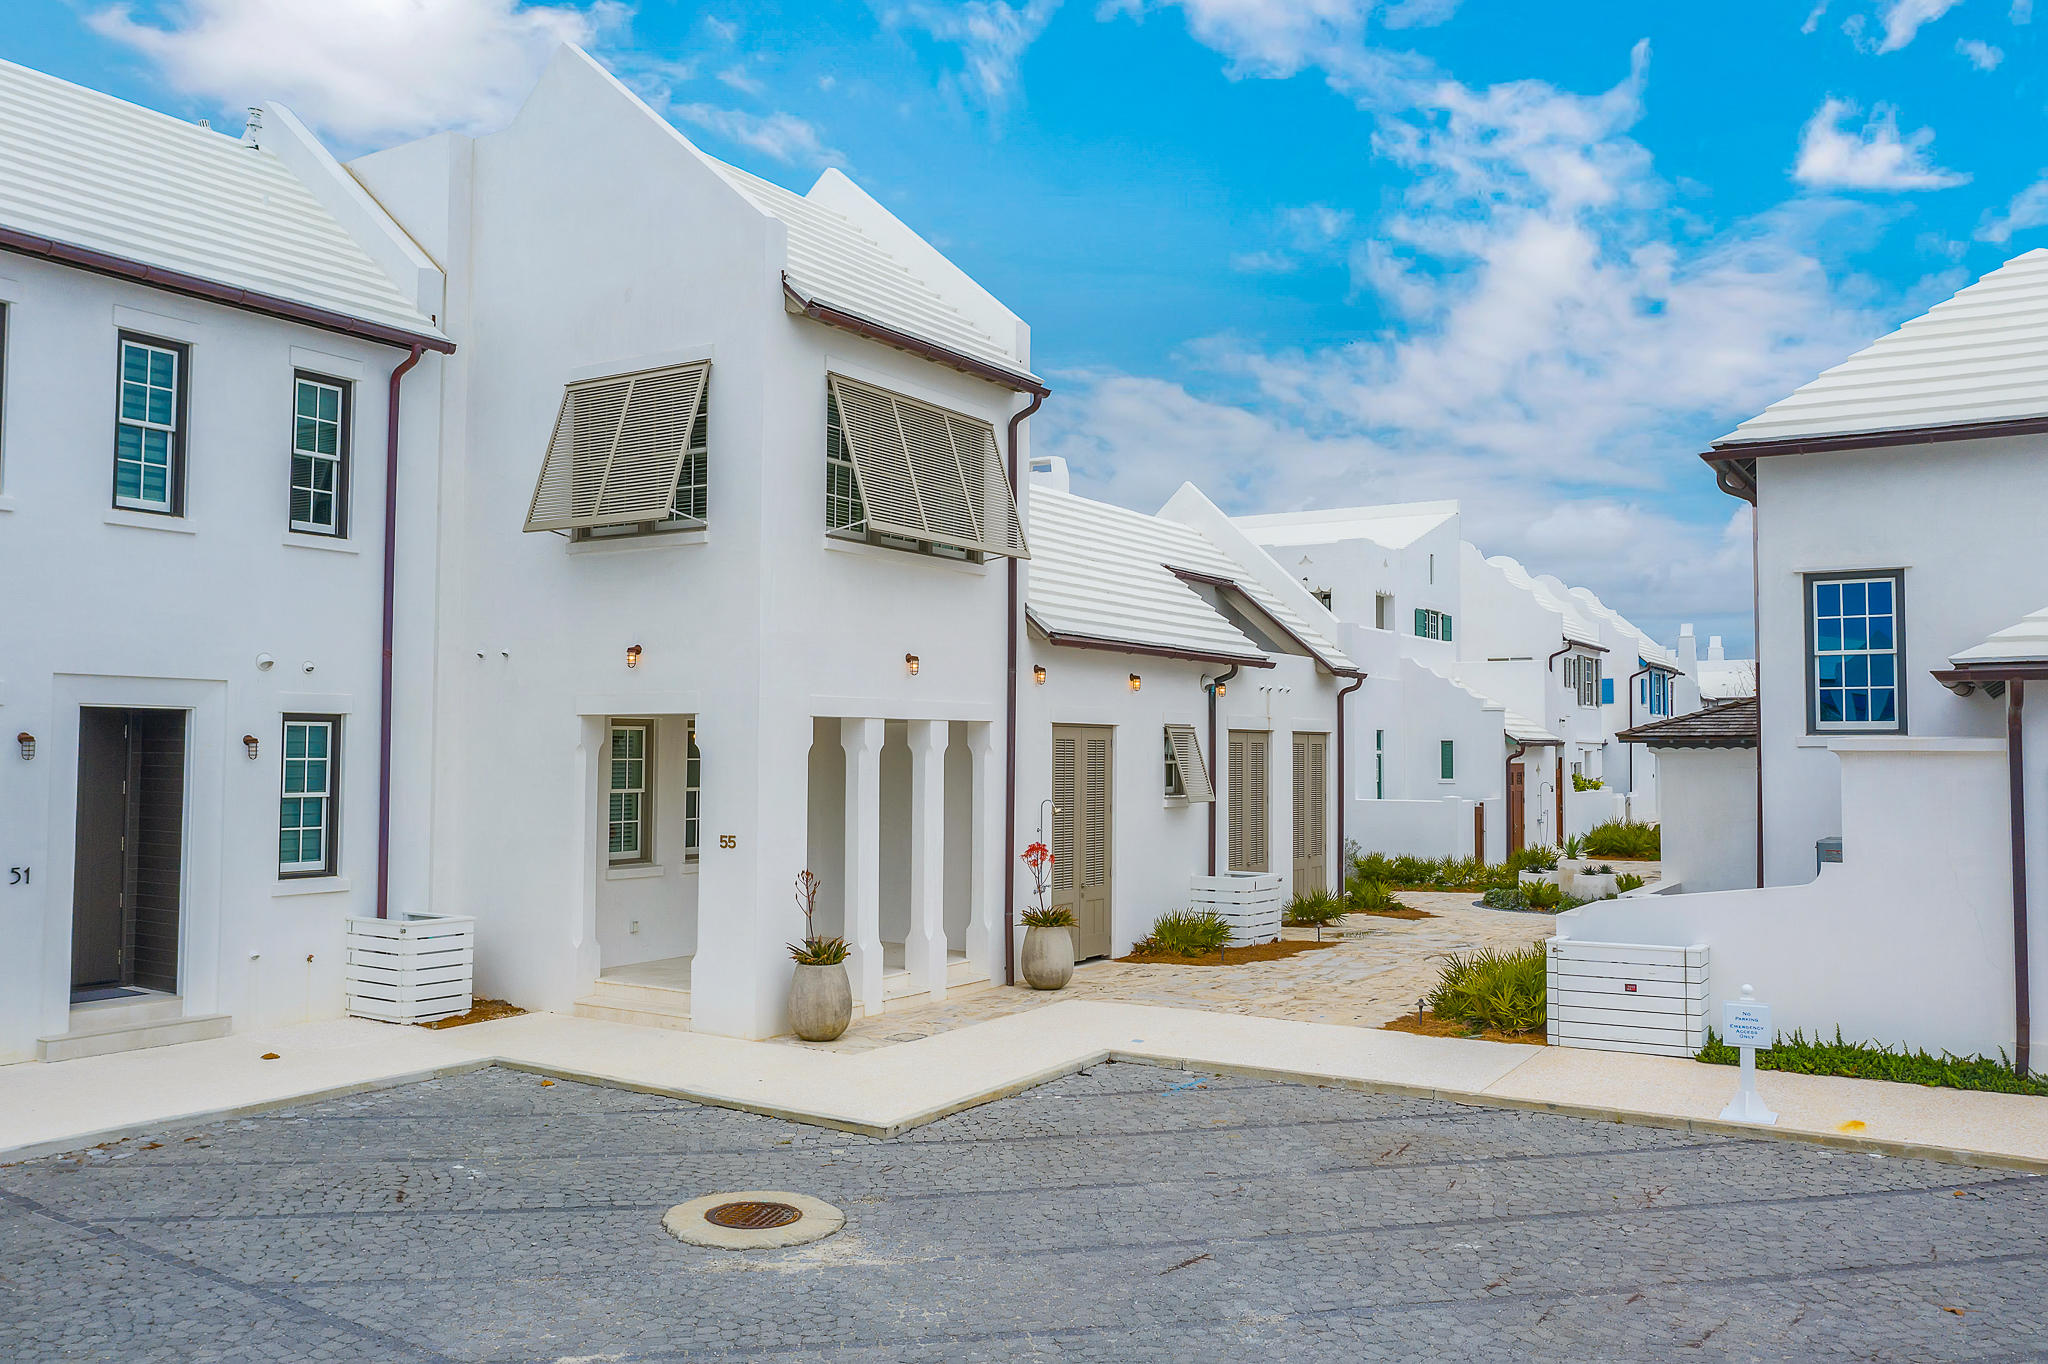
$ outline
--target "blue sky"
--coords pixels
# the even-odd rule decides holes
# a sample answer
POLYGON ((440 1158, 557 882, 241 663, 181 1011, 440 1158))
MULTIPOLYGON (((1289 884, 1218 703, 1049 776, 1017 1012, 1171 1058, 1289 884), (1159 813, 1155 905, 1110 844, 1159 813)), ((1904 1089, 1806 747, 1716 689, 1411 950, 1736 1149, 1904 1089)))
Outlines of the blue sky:
POLYGON ((157 107, 231 127, 248 102, 281 98, 347 154, 447 127, 486 129, 505 118, 556 41, 583 42, 707 150, 797 188, 838 163, 1033 324, 1035 362, 1057 389, 1039 420, 1038 448, 1067 455, 1082 490, 1149 510, 1189 477, 1234 511, 1457 496, 1480 547, 1588 586, 1667 641, 1683 619, 1748 646, 1748 523, 1695 457, 1715 436, 1887 329, 2017 252, 2048 243, 2048 95, 2030 0, 1823 0, 1819 5, 1533 5, 1505 0, 1156 0, 696 5, 649 0, 525 6, 506 0, 12 0, 0 22, 0 55, 157 107))

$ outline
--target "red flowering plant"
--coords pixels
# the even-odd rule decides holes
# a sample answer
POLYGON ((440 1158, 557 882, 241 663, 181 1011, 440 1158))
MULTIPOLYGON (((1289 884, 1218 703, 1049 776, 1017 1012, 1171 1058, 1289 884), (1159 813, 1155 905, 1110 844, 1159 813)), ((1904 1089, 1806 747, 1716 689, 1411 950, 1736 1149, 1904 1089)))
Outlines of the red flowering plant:
POLYGON ((1053 852, 1042 842, 1033 842, 1020 856, 1032 875, 1035 904, 1024 912, 1022 920, 1026 927, 1074 927, 1076 922, 1071 909, 1049 905, 1050 872, 1055 860, 1053 852))

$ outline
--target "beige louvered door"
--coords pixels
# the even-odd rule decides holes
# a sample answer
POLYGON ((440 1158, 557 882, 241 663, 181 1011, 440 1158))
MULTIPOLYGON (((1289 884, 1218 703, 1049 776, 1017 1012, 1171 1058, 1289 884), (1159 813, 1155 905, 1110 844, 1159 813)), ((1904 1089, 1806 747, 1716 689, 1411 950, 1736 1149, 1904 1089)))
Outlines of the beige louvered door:
POLYGON ((1113 794, 1113 733, 1106 727, 1055 726, 1053 733, 1053 800, 1054 903, 1069 909, 1075 916, 1074 947, 1076 960, 1109 955, 1111 948, 1111 806, 1113 794))
POLYGON ((1292 807, 1293 811, 1293 889, 1299 895, 1328 889, 1327 824, 1327 736, 1320 734, 1296 734, 1293 739, 1292 807))
POLYGON ((1264 872, 1269 870, 1268 828, 1268 735, 1264 732, 1232 731, 1229 738, 1230 771, 1229 776, 1229 870, 1241 872, 1264 872))

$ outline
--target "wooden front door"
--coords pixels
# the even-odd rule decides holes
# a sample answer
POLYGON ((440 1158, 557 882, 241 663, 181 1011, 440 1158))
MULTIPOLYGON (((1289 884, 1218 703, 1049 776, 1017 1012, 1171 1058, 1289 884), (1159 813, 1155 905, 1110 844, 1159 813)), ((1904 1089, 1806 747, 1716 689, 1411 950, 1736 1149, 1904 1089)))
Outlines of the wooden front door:
POLYGON ((1269 870, 1268 829, 1268 734, 1260 731, 1231 731, 1228 738, 1229 792, 1228 870, 1235 872, 1264 872, 1269 870))
POLYGON ((1564 749, 1560 746, 1557 751, 1555 767, 1555 789, 1556 823, 1552 846, 1562 849, 1566 836, 1565 812, 1566 806, 1565 788, 1566 790, 1564 749))
POLYGON ((1526 770, 1522 762, 1508 762, 1507 767, 1507 851, 1510 856, 1521 851, 1525 845, 1526 790, 1526 770))
POLYGON ((1328 837, 1327 736, 1318 732, 1293 736, 1293 887, 1296 895, 1321 892, 1329 888, 1327 845, 1328 837))
POLYGON ((1077 922, 1073 932, 1075 957, 1079 961, 1111 953, 1111 823, 1113 732, 1107 727, 1055 726, 1053 732, 1053 905, 1068 908, 1077 922))
POLYGON ((181 904, 185 763, 185 713, 178 711, 83 707, 80 712, 73 899, 72 988, 76 992, 134 987, 176 993, 181 904))

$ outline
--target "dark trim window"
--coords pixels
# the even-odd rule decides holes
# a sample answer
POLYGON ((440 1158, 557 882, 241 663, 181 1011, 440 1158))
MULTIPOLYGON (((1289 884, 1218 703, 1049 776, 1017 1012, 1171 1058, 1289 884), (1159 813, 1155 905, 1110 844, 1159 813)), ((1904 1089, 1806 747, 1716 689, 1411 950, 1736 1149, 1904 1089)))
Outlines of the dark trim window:
POLYGON ((1448 641, 1452 639, 1452 619, 1449 614, 1417 607, 1414 612, 1416 637, 1448 641))
POLYGON ((294 378, 294 405, 288 526, 291 531, 345 538, 352 438, 352 385, 344 381, 301 371, 294 378))
POLYGON ((701 757, 696 738, 695 720, 692 716, 687 730, 686 782, 685 787, 685 860, 691 862, 698 860, 701 798, 701 757))
POLYGON ((1808 733, 1859 732, 1903 733, 1907 731, 1904 643, 1905 613, 1903 571, 1874 570, 1804 576, 1807 665, 1806 674, 1808 733))
POLYGON ((1440 779, 1446 781, 1453 780, 1455 772, 1454 741, 1449 739, 1440 740, 1440 779))
POLYGON ((610 728, 607 801, 609 862, 613 865, 652 862, 652 784, 655 742, 652 720, 612 720, 610 728))
POLYGON ((334 875, 337 867, 338 818, 337 811, 340 715, 284 715, 279 828, 279 877, 285 879, 334 875))
POLYGON ((118 335, 117 422, 114 462, 113 503, 116 507, 175 516, 183 515, 185 455, 189 382, 189 346, 125 331, 118 335))

